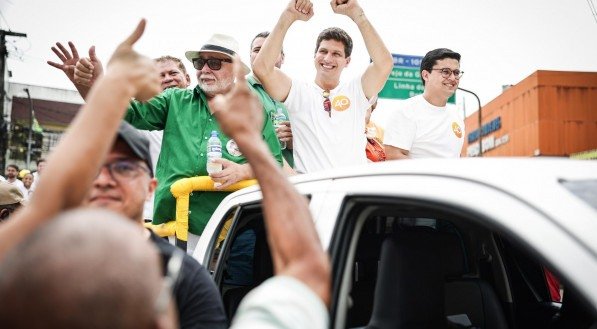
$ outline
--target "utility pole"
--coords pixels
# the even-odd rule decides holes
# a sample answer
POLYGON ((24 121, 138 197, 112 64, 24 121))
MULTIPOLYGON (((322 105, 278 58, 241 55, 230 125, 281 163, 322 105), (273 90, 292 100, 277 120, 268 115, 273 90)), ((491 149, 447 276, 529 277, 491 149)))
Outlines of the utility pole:
POLYGON ((6 45, 6 36, 21 37, 27 37, 26 33, 21 33, 2 30, 0 28, 0 168, 5 168, 5 164, 6 148, 8 144, 8 134, 7 123, 5 119, 5 111, 4 107, 6 94, 5 82, 6 60, 8 53, 6 45))
POLYGON ((33 124, 34 113, 33 108, 33 103, 31 98, 29 89, 25 88, 24 90, 27 94, 29 102, 30 115, 29 126, 27 145, 26 168, 29 169, 30 167, 32 148, 33 138, 32 134, 33 124))

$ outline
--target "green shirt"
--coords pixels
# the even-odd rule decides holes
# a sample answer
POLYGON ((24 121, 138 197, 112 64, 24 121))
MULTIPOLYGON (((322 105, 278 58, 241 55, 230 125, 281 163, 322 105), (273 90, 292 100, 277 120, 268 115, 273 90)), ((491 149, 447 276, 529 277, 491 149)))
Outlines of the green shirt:
MULTIPOLYGON (((222 152, 223 158, 241 164, 246 163, 245 157, 240 154, 236 145, 229 137, 222 133, 217 121, 210 113, 205 95, 198 85, 194 90, 171 88, 166 90, 145 103, 132 100, 124 119, 137 128, 147 130, 163 130, 163 139, 155 175, 158 181, 155 197, 153 224, 159 224, 175 219, 175 200, 170 191, 170 185, 182 178, 208 175, 206 170, 207 156, 206 152, 207 142, 213 130, 218 131, 218 136, 222 143, 222 152)), ((194 234, 200 235, 212 214, 220 203, 229 193, 225 192, 194 192, 190 194, 189 211, 189 231, 194 234)), ((280 146, 272 123, 264 108, 264 123, 262 135, 275 159, 281 164, 282 160, 280 146)))
MULTIPOLYGON (((290 118, 287 110, 284 104, 280 102, 273 99, 265 90, 263 86, 259 80, 255 76, 251 75, 247 77, 247 80, 252 87, 256 90, 270 118, 273 123, 273 117, 277 112, 277 108, 281 108, 286 118, 290 118)), ((282 150, 282 154, 284 158, 290 167, 294 168, 293 150, 287 148, 282 150)))

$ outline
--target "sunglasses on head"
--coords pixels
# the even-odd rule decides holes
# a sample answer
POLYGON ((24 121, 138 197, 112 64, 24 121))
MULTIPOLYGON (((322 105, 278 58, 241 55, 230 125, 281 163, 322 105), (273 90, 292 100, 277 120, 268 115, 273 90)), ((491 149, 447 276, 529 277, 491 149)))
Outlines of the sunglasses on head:
POLYGON ((225 62, 232 63, 232 59, 226 59, 212 58, 206 59, 200 58, 196 58, 192 60, 194 68, 198 70, 201 70, 204 66, 206 63, 210 69, 213 70, 220 70, 222 66, 222 62, 225 62))

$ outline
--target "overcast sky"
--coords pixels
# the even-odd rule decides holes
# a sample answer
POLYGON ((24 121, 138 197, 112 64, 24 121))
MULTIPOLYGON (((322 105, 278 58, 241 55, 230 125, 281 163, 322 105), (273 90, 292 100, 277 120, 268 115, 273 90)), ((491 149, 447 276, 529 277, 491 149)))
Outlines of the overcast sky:
MULTIPOLYGON (((429 50, 443 46, 462 53, 461 68, 465 73, 459 86, 475 91, 484 105, 500 94, 503 85, 517 83, 537 70, 597 71, 597 22, 592 15, 589 3, 597 4, 597 0, 410 0, 360 0, 360 4, 392 53, 415 55, 423 55, 429 50)), ((135 49, 153 58, 167 54, 183 58, 185 50, 197 50, 214 33, 225 33, 235 36, 240 44, 241 57, 247 62, 249 58, 249 44, 255 34, 272 28, 288 2, 283 0, 199 0, 191 1, 169 0, 105 0, 99 1, 77 0, 0 0, 0 27, 28 34, 27 38, 7 38, 10 55, 6 66, 13 74, 7 81, 54 87, 74 89, 62 73, 46 64, 46 60, 57 60, 50 48, 55 41, 73 41, 84 55, 91 45, 96 45, 99 58, 106 61, 117 44, 131 32, 140 18, 147 18, 148 24, 144 35, 135 49)), ((291 76, 311 80, 314 76, 313 54, 316 36, 324 27, 338 26, 348 31, 355 43, 352 61, 342 77, 346 79, 362 72, 369 60, 363 41, 354 23, 347 18, 333 13, 328 1, 314 0, 315 16, 308 22, 298 22, 293 25, 285 40, 286 61, 282 69, 291 76)), ((381 100, 379 113, 390 110, 395 102, 381 100)), ((467 114, 473 112, 477 107, 473 98, 466 97, 467 114)), ((187 66, 195 83, 194 70, 188 61, 187 66)), ((460 107, 464 96, 459 93, 456 101, 460 107)))

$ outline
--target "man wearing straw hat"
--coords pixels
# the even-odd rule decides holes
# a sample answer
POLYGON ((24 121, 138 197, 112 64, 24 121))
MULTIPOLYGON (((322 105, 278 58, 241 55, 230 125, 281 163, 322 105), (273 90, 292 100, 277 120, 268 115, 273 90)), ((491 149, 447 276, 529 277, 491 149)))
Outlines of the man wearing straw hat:
MULTIPOLYGON (((207 175, 206 167, 207 159, 207 142, 212 131, 217 131, 222 145, 222 160, 216 160, 222 164, 224 170, 211 176, 213 180, 220 183, 220 190, 239 181, 253 178, 252 170, 234 141, 221 132, 219 125, 212 115, 212 104, 215 96, 229 91, 234 85, 232 59, 238 52, 238 42, 228 35, 214 34, 198 51, 186 51, 185 57, 195 66, 198 84, 193 90, 170 88, 145 103, 132 101, 124 119, 138 129, 151 130, 164 130, 163 143, 155 174, 159 183, 156 192, 153 223, 160 224, 175 219, 175 201, 170 191, 171 184, 182 178, 207 175)), ((194 192, 190 195, 189 210, 189 225, 188 250, 192 252, 200 235, 214 210, 228 193, 224 192, 194 192)), ((280 146, 272 122, 268 118, 264 109, 262 136, 276 160, 281 164, 282 160, 280 146)), ((75 83, 89 86, 94 78, 94 65, 78 61, 75 72, 75 83)), ((251 70, 246 64, 241 63, 246 74, 251 70)))

